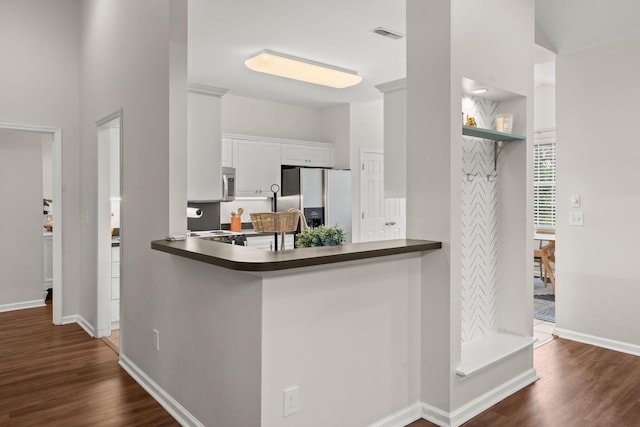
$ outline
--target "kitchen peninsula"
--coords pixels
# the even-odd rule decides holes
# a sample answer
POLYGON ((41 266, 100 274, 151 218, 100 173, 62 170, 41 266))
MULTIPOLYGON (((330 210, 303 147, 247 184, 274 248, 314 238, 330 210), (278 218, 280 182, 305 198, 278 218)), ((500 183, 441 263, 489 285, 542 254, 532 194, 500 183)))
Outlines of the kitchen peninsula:
POLYGON ((305 267, 341 262, 360 260, 393 255, 419 252, 441 248, 441 242, 421 240, 402 239, 355 243, 338 246, 328 246, 282 251, 267 251, 232 245, 224 245, 217 242, 194 238, 181 241, 169 241, 163 240, 153 241, 151 245, 152 249, 161 251, 234 270, 263 272, 305 267))
MULTIPOLYGON (((259 425, 263 427, 290 425, 320 426, 333 425, 367 425, 419 401, 420 332, 420 316, 421 298, 430 282, 426 268, 426 259, 434 256, 442 246, 440 242, 421 240, 389 240, 274 252, 192 238, 182 241, 153 240, 151 248, 165 253, 164 261, 178 265, 198 283, 195 287, 176 281, 176 286, 187 292, 197 291, 188 312, 180 311, 180 316, 188 316, 193 330, 183 332, 190 336, 198 332, 197 348, 207 354, 210 361, 201 380, 207 383, 216 409, 209 422, 224 420, 229 425, 259 425), (283 409, 283 392, 293 390, 300 402, 297 411, 285 417, 283 409), (352 419, 334 419, 332 408, 349 405, 352 419)), ((175 304, 186 309, 182 297, 175 304)))

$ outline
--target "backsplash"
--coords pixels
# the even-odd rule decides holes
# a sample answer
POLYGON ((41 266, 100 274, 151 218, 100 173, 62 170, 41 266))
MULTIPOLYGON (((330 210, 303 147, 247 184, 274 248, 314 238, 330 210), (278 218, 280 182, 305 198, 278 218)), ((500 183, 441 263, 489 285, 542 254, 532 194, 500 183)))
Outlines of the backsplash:
MULTIPOLYGON (((462 315, 461 323, 462 343, 485 335, 496 330, 498 321, 497 287, 497 212, 498 204, 497 181, 498 177, 494 175, 494 142, 473 137, 462 136, 462 172, 461 176, 462 196, 462 275, 461 279, 462 315)), ((496 101, 464 96, 462 106, 462 110, 466 118, 467 114, 475 118, 477 126, 482 128, 495 129, 495 117, 498 107, 496 101)))
POLYGON ((243 223, 251 222, 250 213, 263 212, 272 211, 272 199, 266 199, 262 200, 237 200, 229 202, 220 202, 220 219, 221 223, 230 223, 231 213, 233 211, 237 212, 238 208, 243 208, 244 212, 241 219, 243 223))

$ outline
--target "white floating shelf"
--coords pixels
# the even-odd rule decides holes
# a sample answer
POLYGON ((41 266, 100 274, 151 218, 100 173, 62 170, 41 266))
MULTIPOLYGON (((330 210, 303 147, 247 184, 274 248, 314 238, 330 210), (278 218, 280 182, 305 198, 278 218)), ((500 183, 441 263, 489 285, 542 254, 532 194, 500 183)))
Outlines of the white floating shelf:
POLYGON ((456 374, 462 377, 466 377, 478 372, 534 344, 537 340, 536 338, 497 332, 462 344, 461 364, 456 370, 456 374))

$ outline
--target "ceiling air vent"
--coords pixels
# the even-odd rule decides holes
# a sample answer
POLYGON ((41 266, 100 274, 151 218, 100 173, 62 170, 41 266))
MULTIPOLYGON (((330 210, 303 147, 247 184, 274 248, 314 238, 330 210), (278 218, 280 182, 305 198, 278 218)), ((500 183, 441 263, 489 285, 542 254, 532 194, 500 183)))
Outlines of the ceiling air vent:
POLYGON ((403 38, 404 36, 403 34, 396 32, 390 30, 382 27, 378 27, 374 29, 373 28, 372 32, 391 39, 396 40, 403 38))

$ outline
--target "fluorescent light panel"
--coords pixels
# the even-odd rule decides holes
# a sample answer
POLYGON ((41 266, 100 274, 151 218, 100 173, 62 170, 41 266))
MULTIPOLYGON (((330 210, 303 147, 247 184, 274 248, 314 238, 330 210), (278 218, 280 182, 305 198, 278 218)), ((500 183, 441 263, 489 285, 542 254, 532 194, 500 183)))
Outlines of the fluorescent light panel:
POLYGON ((353 86, 361 82, 362 78, 356 72, 329 65, 316 62, 268 50, 263 51, 245 61, 245 65, 251 70, 306 82, 337 88, 345 88, 353 86))

